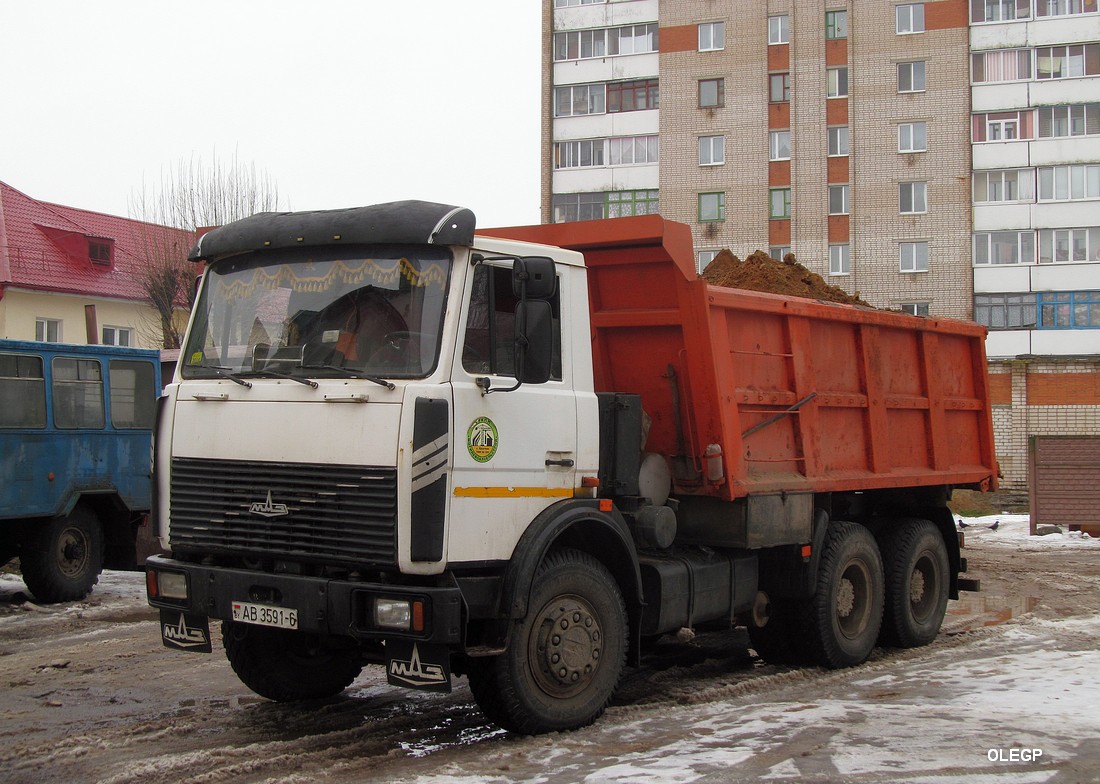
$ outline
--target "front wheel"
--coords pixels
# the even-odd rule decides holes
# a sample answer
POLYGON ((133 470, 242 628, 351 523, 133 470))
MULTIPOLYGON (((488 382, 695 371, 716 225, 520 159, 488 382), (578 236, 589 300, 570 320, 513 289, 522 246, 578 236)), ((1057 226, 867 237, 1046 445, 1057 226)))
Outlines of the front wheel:
POLYGON ((68 515, 53 518, 40 527, 32 530, 21 552, 21 569, 24 581, 31 592, 40 602, 49 603, 80 600, 87 596, 97 582, 103 566, 104 550, 104 537, 100 521, 90 510, 78 505, 68 515))
POLYGON ((857 665, 866 660, 874 648, 881 626, 884 602, 884 580, 882 560, 876 541, 864 526, 848 522, 834 522, 828 530, 821 554, 815 594, 806 606, 809 630, 808 642, 819 664, 835 669, 857 665))
POLYGON ((471 690, 487 718, 508 730, 522 735, 574 729, 590 724, 604 712, 620 679, 625 662, 628 625, 624 601, 618 587, 608 570, 592 556, 578 550, 564 549, 549 553, 536 574, 526 617, 516 624, 506 652, 493 658, 472 660, 469 676, 471 690))
POLYGON ((334 647, 315 635, 226 621, 221 626, 226 655, 234 671, 242 682, 260 696, 279 702, 285 702, 332 697, 340 693, 358 676, 362 668, 358 653, 354 648, 342 649, 334 647))

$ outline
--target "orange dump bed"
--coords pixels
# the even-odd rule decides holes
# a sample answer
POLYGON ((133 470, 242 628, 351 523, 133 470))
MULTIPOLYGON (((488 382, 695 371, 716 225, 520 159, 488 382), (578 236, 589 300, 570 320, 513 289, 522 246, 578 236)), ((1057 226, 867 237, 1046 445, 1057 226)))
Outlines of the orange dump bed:
POLYGON ((652 422, 645 450, 666 455, 672 463, 678 491, 733 499, 754 493, 833 491, 929 485, 970 486, 993 489, 996 471, 984 348, 985 328, 969 322, 928 318, 709 285, 697 275, 689 227, 653 215, 629 218, 488 230, 478 233, 563 247, 584 252, 589 273, 596 391, 638 393, 652 422))

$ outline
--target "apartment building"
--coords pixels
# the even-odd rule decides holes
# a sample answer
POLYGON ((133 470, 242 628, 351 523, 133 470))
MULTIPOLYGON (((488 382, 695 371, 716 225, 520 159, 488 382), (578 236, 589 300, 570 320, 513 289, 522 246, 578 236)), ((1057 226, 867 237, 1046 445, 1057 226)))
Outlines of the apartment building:
POLYGON ((548 0, 546 115, 548 119, 544 185, 544 220, 561 221, 659 211, 692 227, 700 269, 723 247, 743 257, 759 247, 780 258, 789 252, 833 283, 874 303, 923 315, 969 317, 971 309, 969 158, 969 86, 960 69, 969 48, 965 0, 894 4, 873 0, 774 0, 751 4, 736 0, 548 0))
POLYGON ((1100 432, 1100 214, 1100 144, 1100 21, 1095 0, 764 0, 545 0, 543 220, 558 222, 658 212, 691 225, 700 270, 723 247, 743 257, 759 247, 779 259, 790 251, 807 267, 872 304, 934 317, 975 318, 989 326, 998 446, 1008 486, 1025 486, 1027 437, 1039 433, 1100 432))
POLYGON ((987 342, 1000 461, 1008 486, 1025 484, 1030 438, 1100 433, 1100 74, 1100 17, 1096 0, 984 0, 972 3, 970 68, 972 84, 974 318, 991 329, 987 342))

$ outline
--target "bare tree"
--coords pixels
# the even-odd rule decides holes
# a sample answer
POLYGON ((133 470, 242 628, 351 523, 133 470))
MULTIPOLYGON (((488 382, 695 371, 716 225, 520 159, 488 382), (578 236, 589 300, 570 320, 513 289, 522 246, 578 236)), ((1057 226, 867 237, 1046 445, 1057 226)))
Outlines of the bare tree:
POLYGON ((188 251, 202 229, 219 226, 255 213, 280 209, 277 186, 267 173, 258 171, 254 164, 242 162, 235 156, 227 163, 215 158, 210 162, 196 157, 180 161, 171 169, 162 171, 159 184, 151 189, 143 183, 142 189, 130 197, 130 216, 141 223, 135 225, 135 244, 144 257, 138 275, 147 300, 157 313, 164 348, 180 348, 186 321, 186 312, 193 303, 194 282, 199 271, 195 264, 187 261, 188 251))

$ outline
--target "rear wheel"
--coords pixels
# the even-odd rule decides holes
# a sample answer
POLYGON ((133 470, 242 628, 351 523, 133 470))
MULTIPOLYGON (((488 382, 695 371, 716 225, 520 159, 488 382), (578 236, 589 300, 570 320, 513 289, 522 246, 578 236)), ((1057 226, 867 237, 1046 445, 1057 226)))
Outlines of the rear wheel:
POLYGON ((868 658, 876 642, 882 622, 884 599, 884 579, 881 555, 874 538, 864 526, 848 522, 834 522, 829 528, 822 548, 815 594, 805 607, 808 624, 808 642, 818 663, 833 669, 860 664, 868 658))
POLYGON ((488 718, 513 733, 534 734, 578 728, 591 723, 603 713, 619 681, 626 660, 627 620, 623 598, 610 572, 593 557, 580 551, 568 549, 550 553, 539 567, 529 601, 527 616, 516 624, 507 651, 496 657, 472 660, 469 675, 470 687, 479 705, 488 718))
POLYGON ((358 652, 353 648, 337 649, 316 635, 225 621, 221 626, 226 655, 234 671, 243 683, 259 695, 278 702, 287 702, 330 697, 339 694, 358 676, 362 668, 358 652))
POLYGON ((937 636, 946 612, 949 590, 949 564, 947 550, 942 536, 934 524, 926 520, 900 520, 897 528, 882 540, 885 573, 886 599, 882 633, 883 642, 901 647, 919 647, 931 643, 937 636))
POLYGON ((21 569, 24 581, 37 600, 46 603, 80 600, 87 596, 97 582, 103 566, 104 550, 104 537, 101 525, 94 513, 78 505, 67 515, 54 518, 35 528, 29 529, 30 535, 21 552, 21 569))

